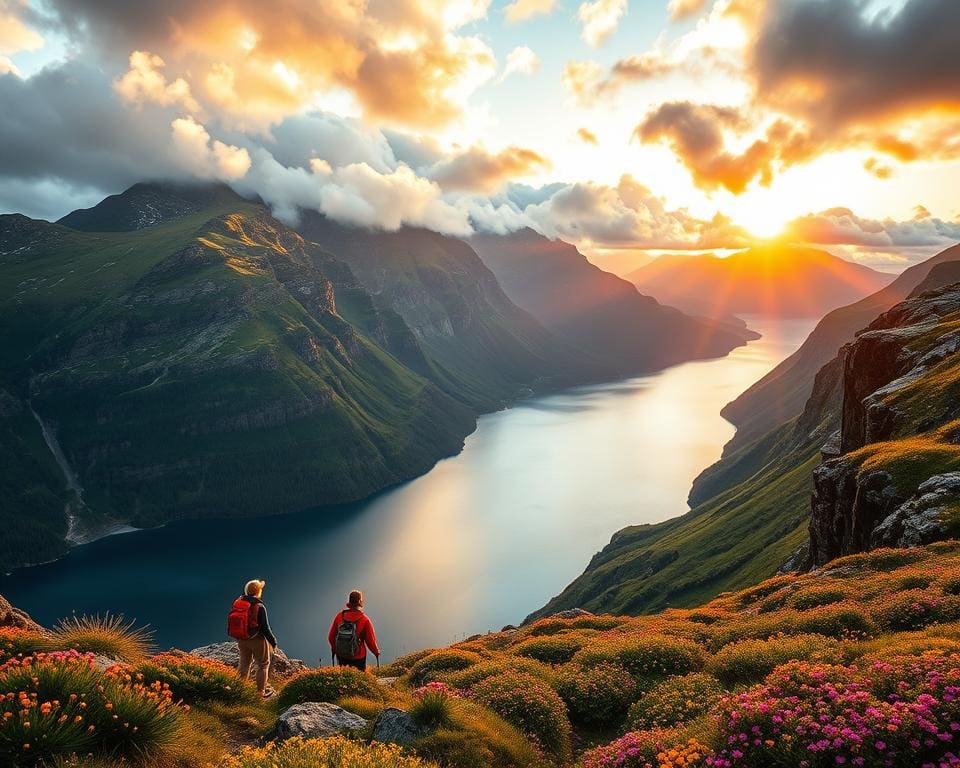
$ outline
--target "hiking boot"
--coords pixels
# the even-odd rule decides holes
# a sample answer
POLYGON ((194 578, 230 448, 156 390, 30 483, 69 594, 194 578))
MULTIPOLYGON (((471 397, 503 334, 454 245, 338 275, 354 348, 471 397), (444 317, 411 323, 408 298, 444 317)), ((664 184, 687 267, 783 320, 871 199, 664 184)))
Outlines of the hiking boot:
POLYGON ((272 698, 275 694, 275 690, 271 688, 265 688, 261 695, 263 699, 267 699, 272 698))

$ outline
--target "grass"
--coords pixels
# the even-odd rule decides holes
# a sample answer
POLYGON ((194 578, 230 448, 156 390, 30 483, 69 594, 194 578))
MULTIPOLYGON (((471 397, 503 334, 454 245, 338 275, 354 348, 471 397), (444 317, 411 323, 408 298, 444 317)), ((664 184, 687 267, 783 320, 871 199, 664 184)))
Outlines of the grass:
POLYGON ((136 663, 149 654, 153 646, 152 631, 144 627, 137 627, 133 621, 126 621, 123 616, 107 614, 103 616, 75 616, 63 619, 56 624, 45 644, 46 650, 73 650, 101 655, 117 661, 136 663))

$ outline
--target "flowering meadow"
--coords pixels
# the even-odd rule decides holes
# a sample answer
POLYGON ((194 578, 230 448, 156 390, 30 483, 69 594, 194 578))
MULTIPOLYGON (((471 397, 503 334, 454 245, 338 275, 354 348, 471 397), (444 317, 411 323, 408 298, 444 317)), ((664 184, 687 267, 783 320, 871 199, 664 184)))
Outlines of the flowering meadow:
POLYGON ((92 622, 51 632, 0 628, 0 765, 18 768, 147 768, 681 768, 823 768, 841 766, 888 768, 960 768, 960 541, 909 550, 883 550, 842 558, 813 573, 780 576, 694 609, 670 609, 654 616, 626 617, 573 614, 471 638, 450 648, 418 651, 381 668, 385 681, 349 668, 318 668, 275 683, 280 695, 266 702, 228 666, 177 652, 156 653, 116 635, 132 630, 129 624, 92 622), (268 742, 276 717, 290 704, 327 701, 359 714, 371 724, 336 738, 268 742), (374 719, 388 706, 409 712, 417 726, 416 737, 402 748, 371 742, 374 719), (57 647, 66 631, 93 652, 57 647))

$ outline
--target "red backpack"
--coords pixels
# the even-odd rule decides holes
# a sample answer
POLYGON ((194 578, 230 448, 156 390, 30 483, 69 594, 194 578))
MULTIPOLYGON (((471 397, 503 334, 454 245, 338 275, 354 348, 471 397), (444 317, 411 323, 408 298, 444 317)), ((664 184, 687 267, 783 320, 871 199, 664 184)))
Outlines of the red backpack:
POLYGON ((227 632, 230 637, 240 640, 250 639, 258 632, 259 603, 248 601, 243 596, 234 601, 227 620, 227 632))

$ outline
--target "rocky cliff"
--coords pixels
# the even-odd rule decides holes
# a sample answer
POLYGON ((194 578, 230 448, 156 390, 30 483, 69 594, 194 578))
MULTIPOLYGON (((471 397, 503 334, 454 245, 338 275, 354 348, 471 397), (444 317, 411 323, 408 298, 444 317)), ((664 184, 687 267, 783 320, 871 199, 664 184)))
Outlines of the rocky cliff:
POLYGON ((814 491, 811 508, 809 565, 820 565, 835 557, 883 546, 913 546, 952 536, 960 503, 960 310, 960 283, 916 295, 880 316, 839 353, 843 368, 843 400, 840 432, 825 452, 826 461, 814 472, 814 491))

